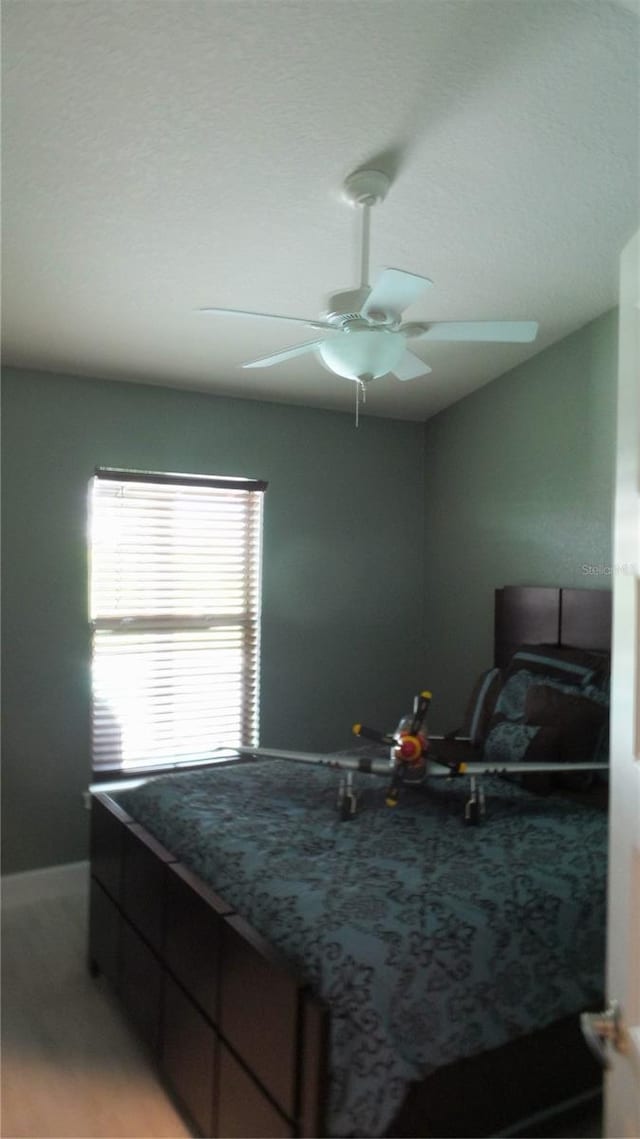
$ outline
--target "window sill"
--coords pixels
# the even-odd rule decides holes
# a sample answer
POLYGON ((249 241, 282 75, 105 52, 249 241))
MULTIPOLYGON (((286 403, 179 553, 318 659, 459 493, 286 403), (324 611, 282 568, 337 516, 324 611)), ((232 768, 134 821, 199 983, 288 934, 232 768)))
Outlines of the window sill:
POLYGON ((129 786, 133 781, 142 782, 149 778, 184 772, 193 772, 223 765, 236 764, 242 762, 251 762, 250 757, 240 756, 230 748, 227 753, 201 761, 126 768, 115 767, 92 772, 89 790, 105 790, 123 786, 129 786))

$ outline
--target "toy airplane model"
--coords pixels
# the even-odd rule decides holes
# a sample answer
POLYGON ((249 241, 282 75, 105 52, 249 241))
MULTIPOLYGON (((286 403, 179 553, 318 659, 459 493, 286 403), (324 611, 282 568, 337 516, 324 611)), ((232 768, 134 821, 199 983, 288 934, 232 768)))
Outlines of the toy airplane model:
MULTIPOLYGON (((432 743, 444 737, 427 737, 426 718, 431 699, 430 691, 424 691, 415 696, 412 714, 403 717, 394 733, 384 733, 357 723, 352 727, 355 735, 390 747, 390 759, 282 750, 266 748, 234 747, 233 751, 243 756, 263 758, 274 758, 327 767, 345 772, 338 789, 338 808, 343 819, 353 818, 357 808, 357 798, 353 785, 353 772, 358 771, 391 778, 386 794, 386 804, 391 807, 397 806, 402 785, 422 785, 430 775, 451 778, 468 775, 470 781, 470 796, 465 805, 464 820, 467 824, 477 824, 485 812, 484 791, 478 783, 478 777, 513 773, 554 772, 567 772, 567 765, 557 762, 510 762, 498 765, 480 760, 468 761, 445 760, 432 752, 432 743)), ((586 762, 570 765, 570 772, 607 770, 608 764, 586 762)))

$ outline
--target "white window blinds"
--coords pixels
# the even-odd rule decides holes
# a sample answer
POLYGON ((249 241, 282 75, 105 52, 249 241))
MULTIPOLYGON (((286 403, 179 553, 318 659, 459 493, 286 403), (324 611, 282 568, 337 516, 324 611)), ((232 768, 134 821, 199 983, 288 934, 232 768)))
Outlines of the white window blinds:
POLYGON ((130 770, 198 762, 214 757, 217 746, 258 743, 259 663, 262 521, 265 483, 240 479, 220 479, 101 470, 92 479, 90 494, 90 614, 93 632, 92 717, 93 769, 130 770))

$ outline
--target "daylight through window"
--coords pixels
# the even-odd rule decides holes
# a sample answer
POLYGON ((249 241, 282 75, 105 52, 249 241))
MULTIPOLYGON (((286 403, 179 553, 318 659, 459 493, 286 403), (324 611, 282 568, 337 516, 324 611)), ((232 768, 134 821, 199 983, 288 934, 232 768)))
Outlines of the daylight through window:
POLYGON ((94 770, 135 769, 199 762, 216 757, 216 747, 238 744, 254 747, 258 741, 259 663, 262 523, 265 483, 249 480, 98 470, 90 488, 90 612, 93 634, 92 689, 93 695, 92 738, 94 770))

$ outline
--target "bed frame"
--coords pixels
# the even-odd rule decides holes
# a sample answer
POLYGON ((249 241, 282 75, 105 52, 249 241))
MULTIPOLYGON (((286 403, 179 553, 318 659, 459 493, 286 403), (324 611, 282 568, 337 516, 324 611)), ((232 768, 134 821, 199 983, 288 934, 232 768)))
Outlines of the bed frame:
POLYGON ((604 652, 610 652, 612 620, 612 595, 610 591, 541 587, 506 586, 495 591, 494 617, 494 663, 497 668, 505 667, 515 650, 522 644, 544 643, 604 652))
MULTIPOLYGON (((227 1139, 323 1136, 326 1097, 329 1012, 288 965, 230 906, 103 792, 95 792, 91 802, 91 870, 88 966, 94 976, 102 974, 116 991, 141 1039, 148 1046, 169 1088, 198 1134, 227 1139)), ((597 1086, 602 1075, 579 1035, 577 1018, 572 1018, 514 1043, 441 1069, 412 1089, 388 1133, 392 1136, 481 1136, 495 1134, 545 1106, 582 1095, 597 1086)), ((507 587, 496 591, 496 664, 519 643, 562 643, 606 650, 610 637, 610 595, 599 591, 507 587)))

